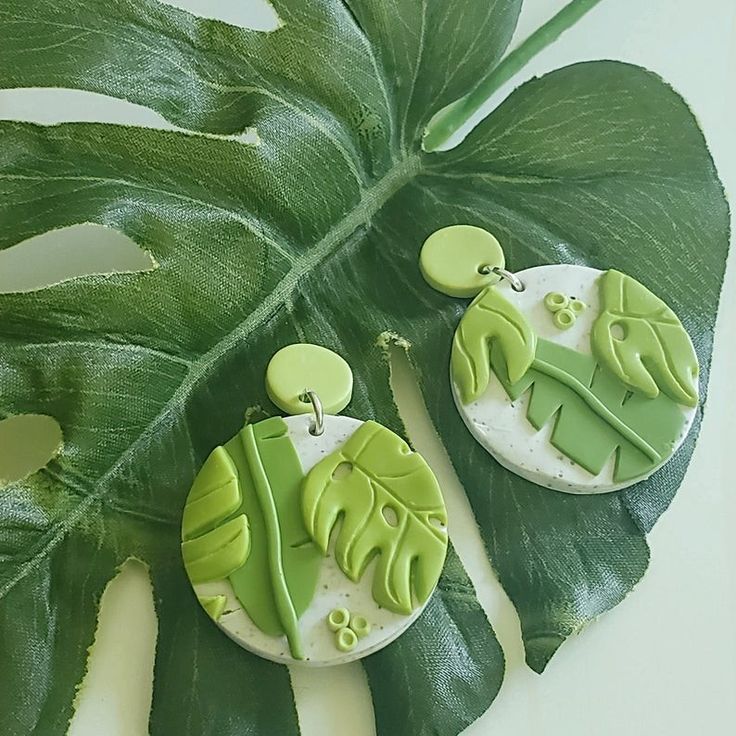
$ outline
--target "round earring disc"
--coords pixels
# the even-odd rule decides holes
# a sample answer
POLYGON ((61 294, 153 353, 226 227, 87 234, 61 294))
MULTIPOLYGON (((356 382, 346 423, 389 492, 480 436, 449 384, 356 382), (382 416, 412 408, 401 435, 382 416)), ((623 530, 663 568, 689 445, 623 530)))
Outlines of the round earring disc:
POLYGON ((348 405, 352 397, 353 375, 349 365, 340 355, 324 347, 306 343, 295 343, 287 346, 278 351, 271 359, 266 370, 266 387, 268 395, 275 405, 288 414, 294 415, 310 413, 313 408, 309 400, 305 400, 305 391, 312 391, 316 393, 322 404, 325 413, 338 414, 348 405))
MULTIPOLYGON (((291 665, 324 666, 343 664, 369 655, 385 647, 399 636, 421 615, 431 596, 408 615, 397 614, 377 604, 372 594, 373 576, 379 558, 372 559, 357 582, 351 581, 342 571, 335 560, 333 531, 333 541, 328 554, 321 561, 314 596, 298 620, 304 651, 304 660, 292 658, 286 636, 269 636, 256 626, 237 598, 229 579, 192 584, 201 602, 217 600, 222 601, 215 615, 210 614, 225 633, 242 647, 266 659, 291 665), (328 620, 331 611, 345 608, 353 616, 365 617, 367 633, 359 638, 351 651, 342 651, 337 645, 337 632, 331 630, 328 620)), ((301 415, 284 418, 289 436, 305 475, 321 460, 340 448, 354 432, 365 423, 354 418, 326 415, 323 435, 314 437, 310 432, 311 417, 301 415)), ((253 538, 252 546, 259 543, 253 538)))
MULTIPOLYGON (((451 378, 453 394, 458 411, 475 439, 502 465, 516 474, 541 486, 569 493, 593 494, 620 490, 648 477, 666 462, 680 446, 689 432, 696 414, 696 408, 680 407, 685 417, 680 432, 663 461, 643 476, 622 482, 613 481, 616 452, 612 451, 605 466, 596 476, 571 460, 553 445, 551 440, 558 418, 554 415, 538 431, 527 418, 530 396, 537 389, 526 390, 517 400, 511 400, 493 371, 488 389, 476 400, 464 405, 451 378)), ((527 288, 522 292, 514 292, 505 280, 496 287, 526 318, 538 337, 587 355, 591 355, 590 334, 601 307, 598 280, 603 272, 593 268, 574 265, 544 265, 517 272, 527 288), (545 296, 553 291, 572 296, 586 305, 570 326, 563 330, 554 324, 554 316, 545 304, 545 296)))
POLYGON ((504 253, 498 241, 492 234, 481 228, 468 225, 454 225, 437 230, 425 241, 420 254, 420 267, 423 277, 435 290, 453 297, 469 298, 475 296, 487 286, 498 282, 500 277, 491 270, 495 267, 503 268, 505 264, 504 253))

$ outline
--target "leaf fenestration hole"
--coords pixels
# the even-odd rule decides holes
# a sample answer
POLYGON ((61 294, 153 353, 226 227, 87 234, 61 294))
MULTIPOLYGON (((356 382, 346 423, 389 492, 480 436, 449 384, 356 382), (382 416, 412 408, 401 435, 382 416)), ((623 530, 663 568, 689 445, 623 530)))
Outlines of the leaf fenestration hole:
POLYGON ((332 479, 335 481, 339 481, 350 475, 353 469, 353 465, 348 462, 341 462, 335 469, 332 474, 332 479))
POLYGON ((132 557, 123 564, 118 574, 108 583, 101 598, 94 641, 89 651, 86 673, 79 687, 67 736, 79 736, 83 734, 100 732, 100 702, 105 704, 106 721, 110 723, 112 714, 125 713, 125 723, 132 733, 147 733, 152 694, 154 658, 158 628, 150 576, 146 565, 132 557))
POLYGON ((158 0, 164 4, 188 11, 198 16, 209 19, 222 21, 232 25, 243 26, 249 29, 266 32, 274 31, 281 27, 282 23, 276 11, 270 3, 265 0, 250 0, 244 3, 213 3, 209 0, 158 0))
POLYGON ((26 292, 33 291, 68 280, 84 276, 118 273, 136 273, 154 270, 158 266, 151 254, 139 247, 130 237, 115 229, 91 223, 85 223, 62 228, 37 235, 0 252, 0 293, 26 292))
POLYGON ((10 417, 0 421, 0 487, 22 479, 41 469, 58 454, 63 444, 62 432, 58 422, 50 416, 35 414, 24 414, 10 417))
POLYGON ((396 511, 392 506, 386 505, 381 510, 382 515, 384 519, 389 526, 396 527, 398 526, 398 517, 396 511))
POLYGON ((625 340, 627 332, 624 324, 620 322, 616 322, 611 325, 610 332, 613 339, 621 341, 625 340))

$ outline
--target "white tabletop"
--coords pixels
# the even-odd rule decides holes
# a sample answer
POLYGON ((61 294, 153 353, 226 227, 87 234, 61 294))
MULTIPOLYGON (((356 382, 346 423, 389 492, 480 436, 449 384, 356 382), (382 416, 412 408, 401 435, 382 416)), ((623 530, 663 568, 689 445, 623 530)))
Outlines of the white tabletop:
MULTIPOLYGON (((736 406, 736 344, 729 332, 736 327, 736 276, 732 257, 720 309, 708 405, 699 441, 684 483, 672 506, 651 533, 652 563, 646 577, 623 603, 563 646, 541 678, 524 665, 517 615, 491 571, 466 500, 433 433, 411 377, 399 366, 396 379, 399 405, 413 440, 442 478, 453 523, 453 539, 507 655, 507 678, 493 707, 465 733, 477 734, 568 736, 690 736, 693 732, 715 736, 731 732, 736 722, 736 575, 733 568, 736 561, 736 486, 727 460, 734 446, 733 411, 736 406)), ((640 63, 661 74, 687 99, 700 121, 728 192, 736 191, 736 146, 734 142, 736 54, 736 3, 732 0, 607 0, 529 66, 519 81, 578 60, 610 58, 640 63)), ((149 584, 142 568, 132 563, 107 591, 90 669, 71 732, 75 736, 139 736, 147 732, 151 676, 155 635, 155 621, 149 584)), ((369 736, 374 733, 371 701, 359 663, 326 670, 291 673, 303 736, 342 736, 349 721, 351 736, 369 736)), ((104 120, 163 125, 157 115, 136 106, 78 92, 0 91, 0 117, 50 122, 61 120, 104 120)), ((178 0, 172 4, 235 22, 252 12, 259 0, 178 0)), ((516 39, 524 37, 564 4, 566 0, 526 0, 516 39)))

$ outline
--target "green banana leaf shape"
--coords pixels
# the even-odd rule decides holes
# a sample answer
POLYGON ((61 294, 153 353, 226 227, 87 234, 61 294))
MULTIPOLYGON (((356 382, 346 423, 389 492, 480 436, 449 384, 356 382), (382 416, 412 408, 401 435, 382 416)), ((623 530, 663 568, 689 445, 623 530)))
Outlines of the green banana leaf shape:
POLYGON ((216 448, 205 463, 193 486, 184 514, 183 529, 208 530, 207 536, 216 540, 203 556, 197 557, 196 579, 191 570, 193 563, 185 561, 192 582, 229 578, 237 598, 258 628, 272 636, 286 635, 293 658, 302 659, 304 655, 297 621, 313 598, 322 557, 319 549, 310 540, 301 518, 299 494, 303 476, 299 459, 289 438, 287 425, 281 417, 275 417, 245 427, 223 447, 216 448), (251 546, 247 555, 236 556, 228 540, 235 532, 236 523, 244 526, 246 517, 249 523, 251 546), (206 567, 210 573, 204 576, 198 570, 206 567))
POLYGON ((492 367, 511 399, 516 400, 528 390, 532 390, 526 416, 537 430, 555 418, 551 441, 558 450, 596 476, 615 452, 614 482, 624 482, 650 473, 668 458, 685 425, 685 417, 678 404, 663 393, 652 399, 633 393, 612 374, 602 369, 593 357, 542 339, 538 339, 535 357, 528 372, 517 382, 510 381, 504 357, 500 347, 494 346, 491 353, 492 367))
POLYGON ((217 447, 209 456, 195 480, 187 499, 182 522, 182 553, 186 570, 192 583, 201 583, 225 578, 245 563, 250 549, 250 535, 246 516, 242 513, 230 519, 241 503, 241 494, 237 479, 237 471, 227 452, 221 447, 217 447))
POLYGON ((451 358, 451 369, 453 381, 459 392, 462 403, 466 404, 478 398, 487 388, 490 378, 490 349, 492 344, 503 353, 512 382, 519 381, 529 368, 534 358, 536 337, 530 325, 522 313, 495 288, 491 286, 480 293, 467 309, 454 335, 451 358))
POLYGON ((616 270, 609 270, 599 278, 602 309, 591 332, 591 348, 598 361, 632 389, 650 398, 656 398, 661 390, 678 403, 692 407, 696 406, 698 401, 697 381, 699 370, 698 361, 690 337, 673 311, 660 299, 635 279, 616 270), (614 325, 623 331, 623 336, 619 338, 612 333, 614 325))
POLYGON ((422 457, 412 451, 404 441, 390 430, 372 421, 366 421, 340 449, 321 461, 307 474, 303 489, 302 508, 308 533, 326 555, 333 530, 342 516, 335 546, 336 561, 344 573, 355 582, 360 579, 370 561, 379 554, 373 578, 372 594, 378 604, 396 613, 407 614, 429 598, 440 576, 447 551, 446 511, 440 489, 432 472, 422 457))

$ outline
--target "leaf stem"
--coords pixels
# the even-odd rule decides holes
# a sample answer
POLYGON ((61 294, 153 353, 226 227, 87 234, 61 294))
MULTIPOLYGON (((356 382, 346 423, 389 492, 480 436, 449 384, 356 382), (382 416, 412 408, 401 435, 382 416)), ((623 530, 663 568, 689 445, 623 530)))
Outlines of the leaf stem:
POLYGON ((573 0, 533 33, 503 59, 477 87, 468 94, 439 111, 430 121, 426 128, 423 143, 424 151, 431 152, 438 150, 476 113, 497 90, 523 68, 527 63, 560 37, 566 31, 597 5, 602 0, 573 0))

